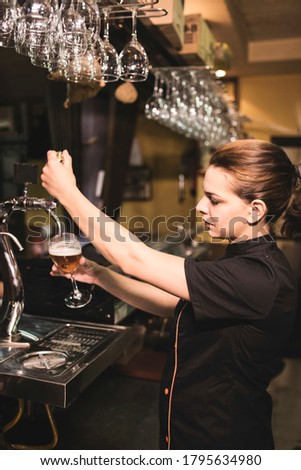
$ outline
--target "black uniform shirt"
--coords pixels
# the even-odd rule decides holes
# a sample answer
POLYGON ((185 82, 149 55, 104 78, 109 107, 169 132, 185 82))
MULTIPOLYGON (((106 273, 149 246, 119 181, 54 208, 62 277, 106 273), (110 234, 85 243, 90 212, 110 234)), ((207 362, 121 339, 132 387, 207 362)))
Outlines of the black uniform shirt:
POLYGON ((297 289, 295 277, 284 255, 270 237, 256 239, 229 245, 223 258, 213 261, 201 261, 191 258, 185 259, 185 269, 191 302, 180 301, 175 312, 174 327, 162 381, 160 402, 161 448, 180 449, 270 449, 274 447, 271 425, 272 402, 266 391, 268 384, 281 365, 281 352, 293 325, 297 302, 297 289))

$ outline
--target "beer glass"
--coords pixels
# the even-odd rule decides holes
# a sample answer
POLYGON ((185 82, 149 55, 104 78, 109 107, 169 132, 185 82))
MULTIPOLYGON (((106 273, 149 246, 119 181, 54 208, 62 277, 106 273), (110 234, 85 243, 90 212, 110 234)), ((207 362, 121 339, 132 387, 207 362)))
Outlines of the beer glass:
POLYGON ((63 233, 57 235, 50 239, 49 246, 49 254, 54 263, 58 268, 59 270, 71 275, 71 279, 73 290, 65 299, 65 304, 71 308, 79 308, 83 307, 89 303, 93 295, 87 290, 79 290, 76 282, 74 278, 74 273, 78 267, 82 252, 80 243, 76 236, 72 233, 63 233))

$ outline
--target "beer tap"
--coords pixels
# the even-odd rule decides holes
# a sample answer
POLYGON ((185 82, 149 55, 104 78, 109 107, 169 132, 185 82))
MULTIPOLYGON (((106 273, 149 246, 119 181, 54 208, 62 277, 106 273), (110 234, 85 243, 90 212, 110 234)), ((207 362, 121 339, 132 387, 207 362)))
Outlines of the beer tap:
POLYGON ((48 211, 54 210, 56 208, 56 204, 53 199, 49 199, 33 197, 28 197, 28 185, 32 183, 37 183, 37 165, 16 162, 14 166, 14 181, 17 183, 24 183, 24 188, 23 195, 0 203, 0 216, 2 220, 8 219, 12 212, 17 210, 26 212, 32 210, 38 210, 40 209, 48 211))
POLYGON ((2 305, 0 312, 0 342, 1 346, 14 347, 23 347, 29 344, 22 342, 22 335, 18 330, 18 326, 24 307, 24 289, 21 274, 11 244, 12 239, 21 251, 23 248, 18 239, 9 232, 8 224, 10 216, 14 211, 21 211, 25 212, 33 210, 45 210, 53 217, 60 231, 61 229, 59 220, 54 211, 56 207, 56 203, 53 199, 37 198, 28 196, 28 184, 37 182, 37 166, 26 163, 16 163, 14 169, 14 179, 16 183, 25 183, 23 196, 12 198, 0 203, 0 264, 4 286, 4 295, 2 305))

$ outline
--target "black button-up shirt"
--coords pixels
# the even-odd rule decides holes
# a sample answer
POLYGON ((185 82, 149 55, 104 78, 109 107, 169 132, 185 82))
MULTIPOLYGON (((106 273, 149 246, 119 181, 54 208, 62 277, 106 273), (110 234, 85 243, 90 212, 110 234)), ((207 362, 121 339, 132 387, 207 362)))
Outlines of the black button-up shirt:
POLYGON ((180 301, 176 310, 166 365, 162 378, 160 403, 161 449, 273 449, 274 445, 271 426, 272 402, 266 390, 272 378, 279 369, 281 362, 281 352, 293 325, 297 303, 297 289, 295 277, 285 257, 271 237, 258 239, 229 245, 224 257, 214 261, 201 261, 191 258, 185 259, 185 269, 191 302, 180 301))

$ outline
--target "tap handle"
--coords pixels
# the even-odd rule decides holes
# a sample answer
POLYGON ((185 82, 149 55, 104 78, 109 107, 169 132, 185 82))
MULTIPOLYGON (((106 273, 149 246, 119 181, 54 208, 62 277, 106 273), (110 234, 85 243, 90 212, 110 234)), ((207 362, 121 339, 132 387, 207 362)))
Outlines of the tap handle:
POLYGON ((45 211, 54 210, 57 206, 57 205, 56 201, 51 198, 50 199, 31 197, 25 197, 19 199, 23 201, 22 202, 20 206, 21 211, 23 207, 25 210, 47 210, 45 211))
POLYGON ((30 183, 37 184, 38 180, 38 166, 30 163, 26 163, 16 162, 14 165, 14 182, 20 184, 25 184, 30 183))

